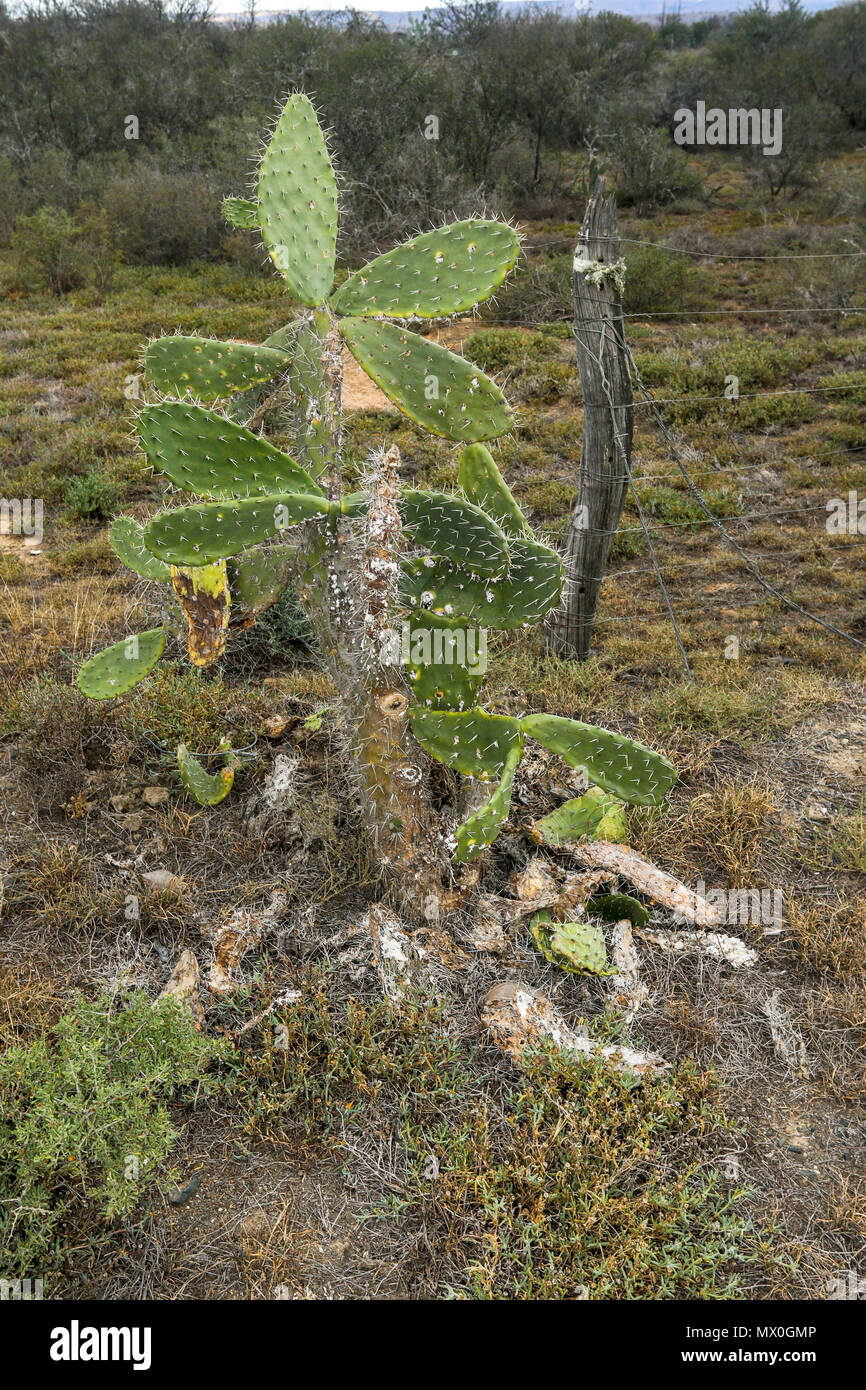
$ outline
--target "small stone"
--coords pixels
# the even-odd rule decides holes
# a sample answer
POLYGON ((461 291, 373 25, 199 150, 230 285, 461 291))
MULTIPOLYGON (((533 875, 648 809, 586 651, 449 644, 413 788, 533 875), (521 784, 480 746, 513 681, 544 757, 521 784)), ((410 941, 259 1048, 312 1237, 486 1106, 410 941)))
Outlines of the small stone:
POLYGON ((143 799, 147 805, 154 808, 165 804, 169 799, 170 794, 168 789, 160 786, 146 787, 143 792, 143 799))
POLYGON ((142 873, 141 877, 144 883, 159 891, 171 891, 177 893, 183 892, 187 887, 185 879, 165 869, 159 869, 142 873))

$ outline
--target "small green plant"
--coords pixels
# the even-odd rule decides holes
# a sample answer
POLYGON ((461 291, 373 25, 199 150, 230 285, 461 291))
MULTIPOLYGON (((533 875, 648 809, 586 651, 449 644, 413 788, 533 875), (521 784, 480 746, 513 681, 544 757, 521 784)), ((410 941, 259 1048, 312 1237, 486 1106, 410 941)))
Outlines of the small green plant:
POLYGON ((68 515, 74 519, 91 522, 102 521, 109 518, 120 496, 121 487, 99 469, 91 469, 86 475, 72 479, 67 483, 64 496, 68 515))
POLYGON ((130 1215, 169 1155, 175 1135, 166 1104, 182 1087, 199 1079, 209 1059, 227 1052, 224 1044, 200 1035, 174 999, 153 1005, 143 992, 118 1001, 104 995, 93 1000, 79 999, 47 1036, 5 1047, 0 1056, 0 1244, 23 1275, 41 1269, 52 1252, 56 1230, 72 1206, 82 1200, 108 1220, 130 1215))
POLYGON ((334 997, 326 980, 313 974, 299 1001, 271 1015, 281 1037, 249 1051, 229 1082, 251 1133, 279 1143, 299 1131, 313 1141, 342 1146, 349 1131, 400 1145, 399 1173, 372 1215, 426 1230, 426 1241, 413 1270, 419 1296, 494 1299, 720 1299, 742 1297, 749 1283, 742 1276, 766 1254, 765 1235, 750 1225, 741 1190, 722 1178, 720 1155, 731 1141, 712 1078, 688 1063, 645 1087, 593 1060, 551 1048, 524 1054, 524 1069, 512 1083, 489 1079, 476 1043, 447 1029, 441 1006, 413 996, 398 1009, 384 999, 371 1004, 334 997), (431 1191, 431 1154, 438 1174, 431 1191))
MULTIPOLYGON (((190 660, 203 668, 220 658, 235 626, 247 627, 293 585, 310 621, 317 649, 337 691, 342 729, 356 764, 362 811, 379 860, 406 912, 436 916, 453 901, 451 860, 466 864, 494 842, 510 811, 511 789, 527 737, 545 745, 621 800, 643 804, 663 800, 677 775, 667 759, 621 736, 546 714, 516 719, 488 713, 480 705, 485 628, 516 629, 539 623, 560 602, 564 571, 558 555, 534 536, 485 443, 509 432, 513 418, 501 390, 478 366, 400 324, 469 311, 492 295, 519 260, 519 239, 505 223, 474 218, 426 232, 379 256, 333 288, 338 210, 336 181, 322 130, 305 95, 288 99, 260 163, 254 199, 228 198, 224 212, 234 227, 258 230, 275 266, 305 310, 261 344, 186 336, 158 337, 145 350, 146 373, 153 397, 138 416, 138 436, 152 466, 201 500, 160 512, 143 527, 131 517, 115 522, 111 544, 127 565, 145 578, 170 582, 186 619, 190 660), (396 447, 374 452, 348 492, 342 437, 342 356, 343 348, 415 425, 460 447, 454 491, 402 487, 396 447), (429 759, 493 787, 489 800, 462 822, 444 823, 432 796, 429 759), (292 452, 277 447, 258 430, 273 414, 289 420, 292 452)), ((121 640, 86 663, 77 676, 80 688, 97 700, 126 693, 153 670, 164 652, 164 629, 121 640)), ((188 765, 187 785, 214 802, 223 787, 203 783, 188 765)))
POLYGON ((107 287, 116 265, 117 255, 107 214, 99 209, 82 218, 75 219, 63 208, 46 206, 29 215, 23 215, 16 220, 11 242, 20 275, 27 280, 35 279, 54 293, 64 293, 86 285, 102 290, 107 287))

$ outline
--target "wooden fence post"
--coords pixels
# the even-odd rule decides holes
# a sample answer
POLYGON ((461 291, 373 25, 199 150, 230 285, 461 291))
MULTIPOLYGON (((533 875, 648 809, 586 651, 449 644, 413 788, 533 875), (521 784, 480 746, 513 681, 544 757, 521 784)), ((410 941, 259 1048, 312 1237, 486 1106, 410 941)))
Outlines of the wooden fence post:
POLYGON ((563 607, 552 616, 548 629, 549 645, 554 652, 587 659, 600 587, 628 487, 633 431, 633 396, 626 355, 622 303, 623 268, 620 261, 615 196, 605 196, 605 180, 597 179, 581 227, 574 259, 573 281, 574 331, 583 402, 583 429, 578 498, 571 520, 563 557, 566 580, 563 607))

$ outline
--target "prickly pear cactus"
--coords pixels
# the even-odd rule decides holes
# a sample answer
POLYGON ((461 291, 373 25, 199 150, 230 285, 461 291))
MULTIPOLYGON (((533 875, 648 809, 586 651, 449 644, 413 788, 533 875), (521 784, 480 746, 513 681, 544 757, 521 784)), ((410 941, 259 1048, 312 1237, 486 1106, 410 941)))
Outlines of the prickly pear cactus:
POLYGON ((610 974, 606 946, 602 929, 598 925, 587 921, 555 922, 550 912, 545 910, 534 914, 530 929, 537 946, 550 962, 571 973, 610 974))
MULTIPOLYGON (((190 496, 148 519, 117 518, 110 537, 117 555, 142 578, 163 584, 186 618, 189 657, 199 667, 218 661, 236 629, 248 625, 293 587, 309 618, 316 646, 337 690, 346 743, 357 763, 363 811, 382 866, 402 888, 404 906, 454 902, 443 847, 465 864, 491 845, 506 822, 526 739, 535 739, 586 774, 595 786, 585 797, 538 823, 541 837, 560 844, 576 833, 619 831, 623 803, 652 804, 667 795, 676 773, 664 757, 626 738, 551 714, 514 717, 482 708, 486 628, 515 629, 538 623, 560 603, 563 577, 561 558, 531 530, 486 444, 511 429, 511 411, 499 386, 472 363, 423 336, 425 321, 473 309, 497 290, 519 259, 519 238, 505 222, 471 218, 417 235, 358 269, 334 288, 339 195, 327 143, 308 97, 290 96, 267 143, 251 196, 226 199, 223 210, 230 225, 258 233, 299 312, 261 344, 180 334, 156 338, 144 353, 149 398, 137 417, 140 443, 155 472, 190 496), (341 429, 344 349, 411 421, 460 447, 457 486, 451 493, 404 487, 396 449, 375 451, 353 492, 346 491, 341 429), (486 784, 490 795, 462 824, 445 823, 431 792, 431 761, 441 763, 456 793, 459 776, 486 784), (280 448, 264 435, 279 420, 280 448)), ((153 669, 175 624, 123 640, 87 661, 77 676, 80 689, 97 699, 123 695, 153 669)), ((599 944, 583 924, 544 926, 546 945, 586 969, 599 968, 599 944)), ((203 805, 214 805, 229 791, 234 766, 209 775, 183 747, 178 759, 183 785, 203 805)))
POLYGON ((178 745, 177 754, 178 768, 183 785, 188 794, 201 806, 215 806, 227 796, 233 785, 236 765, 238 761, 233 755, 227 741, 223 740, 221 750, 226 761, 224 766, 215 774, 207 773, 197 758, 182 744, 178 745))
POLYGON ((537 837, 545 843, 554 847, 571 843, 583 837, 621 842, 627 838, 627 824, 623 802, 596 787, 592 787, 581 797, 565 802, 555 810, 535 823, 534 830, 537 837))

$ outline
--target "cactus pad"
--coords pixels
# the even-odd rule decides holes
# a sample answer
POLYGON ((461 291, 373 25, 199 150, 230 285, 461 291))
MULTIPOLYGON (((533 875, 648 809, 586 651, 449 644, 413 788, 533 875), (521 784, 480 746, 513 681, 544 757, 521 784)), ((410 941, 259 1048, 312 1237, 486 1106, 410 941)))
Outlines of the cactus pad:
POLYGON ((531 933, 537 945, 548 961, 571 973, 589 973, 599 975, 609 975, 607 952, 602 929, 596 925, 586 921, 558 923, 553 921, 550 912, 545 910, 534 914, 531 923, 531 933))
POLYGON ((520 722, 513 718, 490 714, 479 708, 461 712, 439 712, 412 706, 408 713, 415 737, 432 757, 459 772, 485 780, 502 776, 513 748, 522 742, 520 722))
POLYGON ((521 248, 515 232, 503 222, 474 219, 443 226, 414 238, 373 260, 346 280, 330 301, 334 312, 341 315, 436 318, 470 310, 490 296, 516 264, 521 248))
POLYGON ((200 805, 216 805, 226 797, 233 784, 235 774, 233 765, 226 765, 213 775, 207 773, 196 758, 187 749, 184 744, 179 744, 177 751, 177 756, 180 775, 184 786, 189 795, 200 805))
POLYGON ((259 225, 258 210, 258 204, 254 201, 245 198, 228 196, 223 199, 222 210, 224 218, 231 226, 241 229, 258 229, 259 225))
POLYGON ((189 403, 168 402, 144 408, 138 416, 138 430, 142 445, 151 462, 180 487, 209 496, 222 498, 249 497, 287 492, 325 495, 301 466, 259 436, 211 411, 189 403))
POLYGON ((509 562, 505 533, 480 508, 456 495, 425 490, 405 489, 401 494, 399 505, 404 534, 411 543, 438 556, 447 557, 452 564, 464 567, 478 576, 501 575, 509 562))
POLYGON ((172 564, 199 566, 221 558, 228 558, 278 534, 285 529, 328 512, 330 503, 322 497, 292 493, 247 499, 234 503, 214 503, 190 506, 160 513, 151 520, 145 530, 145 544, 155 554, 172 564))
POLYGON ((607 921, 616 922, 627 920, 637 927, 643 927, 649 920, 649 911, 633 897, 623 894, 603 895, 590 898, 585 905, 587 912, 597 915, 607 921))
POLYGON ((142 680, 154 667, 160 659, 165 645, 166 635, 162 627, 122 639, 91 658, 80 668, 76 680, 79 689, 90 698, 105 699, 126 693, 142 680))
POLYGON ((486 803, 472 814, 456 831, 457 846, 454 856, 456 862, 469 862, 495 841, 509 814, 514 776, 523 751, 523 742, 522 738, 511 747, 507 757, 501 780, 486 803))
POLYGON ((577 721, 549 714, 534 714, 521 719, 521 728, 571 765, 585 772, 591 781, 629 804, 649 805, 661 802, 668 793, 676 779, 676 769, 667 759, 642 745, 623 736, 577 721))
POLYGON ((211 564, 191 567, 172 567, 171 574, 173 589, 186 619, 188 653, 191 663, 198 668, 205 668, 214 664, 224 653, 229 625, 231 599, 225 558, 211 564))
POLYGON ((405 329, 390 324, 355 317, 340 319, 340 326, 351 352, 362 368, 403 412, 430 433, 459 442, 471 442, 501 435, 511 428, 511 414, 499 387, 477 367, 439 345, 405 329))
POLYGON ((404 574, 401 584, 401 597, 409 606, 426 608, 433 612, 453 617, 465 617, 486 628, 513 629, 536 623, 559 603, 563 579, 562 563, 554 551, 539 542, 528 540, 512 540, 509 545, 509 568, 504 576, 494 579, 477 578, 443 560, 431 564, 422 560, 407 560, 403 566, 404 574))
POLYGON ((144 578, 167 582, 170 578, 170 567, 148 551, 144 542, 144 528, 136 519, 126 516, 120 516, 115 519, 110 529, 110 543, 116 555, 129 568, 144 578))
POLYGON ((535 823, 534 830, 547 845, 556 846, 570 843, 584 836, 600 840, 625 841, 627 834, 627 824, 623 805, 619 800, 594 786, 582 796, 564 803, 555 810, 535 823))
POLYGON ((180 396, 187 392, 204 401, 213 400, 250 389, 267 382, 289 366, 292 357, 277 349, 240 342, 225 342, 193 336, 166 336, 150 341, 145 353, 145 369, 149 382, 161 393, 180 396))
POLYGON ((260 165, 258 184, 258 216, 264 241, 275 267, 284 276, 293 295, 307 306, 313 307, 325 301, 333 282, 337 225, 337 186, 325 139, 309 98, 297 93, 287 100, 260 165))
POLYGON ((228 564, 229 582, 233 598, 246 616, 255 616, 273 605, 286 590, 289 580, 289 567, 296 552, 294 546, 280 545, 260 550, 255 550, 228 564))
POLYGON ((406 635, 402 660, 415 703, 428 709, 460 711, 472 708, 475 704, 483 681, 483 661, 479 659, 486 650, 480 647, 482 635, 462 621, 419 612, 410 615, 404 630, 406 635))
POLYGON ((527 537, 530 533, 526 519, 503 478, 489 450, 480 442, 468 446, 462 453, 459 465, 458 482, 465 496, 496 521, 505 533, 512 537, 527 537))

